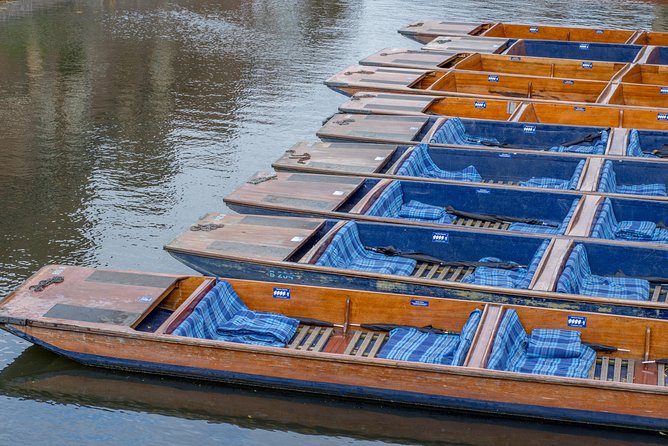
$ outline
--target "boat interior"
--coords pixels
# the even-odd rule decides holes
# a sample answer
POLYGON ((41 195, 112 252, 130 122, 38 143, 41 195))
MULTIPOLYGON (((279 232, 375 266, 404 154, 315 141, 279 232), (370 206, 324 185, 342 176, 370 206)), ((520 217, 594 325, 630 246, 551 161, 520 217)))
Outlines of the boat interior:
MULTIPOLYGON (((635 61, 640 51, 643 47, 639 45, 633 45, 602 43, 590 42, 592 43, 542 40, 519 40, 507 49, 504 54, 510 55, 567 59, 624 63, 630 63, 635 61)), ((655 60, 661 60, 661 55, 657 53, 655 60)))

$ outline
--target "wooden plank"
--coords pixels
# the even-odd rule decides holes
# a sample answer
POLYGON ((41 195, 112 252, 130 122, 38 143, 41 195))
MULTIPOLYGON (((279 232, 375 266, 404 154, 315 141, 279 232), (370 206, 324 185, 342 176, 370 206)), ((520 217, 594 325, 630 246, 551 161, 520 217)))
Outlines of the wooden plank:
POLYGON ((633 383, 634 381, 635 362, 636 361, 628 359, 630 360, 627 360, 627 365, 626 382, 629 383, 633 383))
POLYGON ((321 336, 320 338, 316 344, 313 348, 313 351, 318 351, 316 352, 322 351, 323 348, 331 336, 333 332, 333 327, 327 327, 322 331, 321 336))
POLYGON ((660 294, 661 294, 662 286, 660 285, 655 285, 652 294, 651 301, 656 302, 658 302, 660 294))
POLYGON ((614 363, 613 380, 615 382, 621 382, 622 358, 615 358, 613 359, 614 363))
POLYGON ((383 345, 384 342, 387 335, 386 333, 379 333, 376 339, 374 344, 370 350, 368 356, 368 357, 372 358, 376 357, 377 354, 383 345))
POLYGON ((662 387, 666 386, 666 366, 663 364, 659 364, 658 367, 658 379, 657 384, 662 387))
POLYGON ((298 328, 298 332, 294 339, 288 344, 288 348, 298 348, 304 338, 312 327, 306 325, 302 325, 298 328))
POLYGON ((574 213, 569 222, 564 235, 572 236, 587 237, 590 236, 597 212, 604 199, 602 196, 588 195, 581 198, 574 213))
POLYGON ((609 357, 604 357, 602 358, 601 367, 601 371, 600 380, 603 381, 607 381, 608 379, 609 357))
POLYGON ((560 239, 553 239, 550 243, 543 257, 539 263, 536 271, 532 279, 529 289, 540 291, 552 291, 555 287, 562 268, 572 247, 572 241, 560 239))
POLYGON ((310 334, 306 339, 302 347, 305 350, 310 350, 313 345, 321 330, 319 327, 313 327, 313 328, 310 334))
POLYGON ((361 331, 355 331, 351 340, 348 344, 344 351, 343 355, 351 355, 351 353, 355 347, 362 333, 361 331))
POLYGON ((360 357, 363 356, 372 340, 374 333, 372 332, 366 332, 363 340, 355 355, 360 357))

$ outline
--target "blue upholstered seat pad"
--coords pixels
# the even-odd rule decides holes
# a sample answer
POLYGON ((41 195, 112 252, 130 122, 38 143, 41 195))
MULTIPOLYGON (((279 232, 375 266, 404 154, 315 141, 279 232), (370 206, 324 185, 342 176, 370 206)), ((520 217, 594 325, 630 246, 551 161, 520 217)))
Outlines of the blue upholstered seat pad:
POLYGON ((384 189, 366 211, 365 214, 382 217, 406 219, 416 221, 428 221, 431 223, 442 223, 446 224, 451 223, 455 220, 454 216, 447 214, 443 207, 435 206, 424 203, 414 200, 404 203, 404 198, 402 186, 400 181, 393 181, 384 189))
POLYGON ((509 224, 508 230, 511 231, 531 233, 553 234, 558 235, 564 234, 567 227, 575 211, 579 202, 579 199, 575 199, 572 204, 567 214, 558 227, 543 225, 537 225, 517 222, 509 224))
POLYGON ((576 190, 578 185, 579 180, 585 165, 585 160, 581 160, 576 167, 570 179, 549 178, 545 177, 533 177, 528 180, 519 182, 519 185, 529 187, 553 189, 566 190, 576 190))
POLYGON ((554 152, 568 152, 572 153, 595 154, 604 154, 607 143, 608 137, 608 132, 605 130, 603 130, 600 137, 591 144, 579 144, 568 146, 556 146, 552 147, 547 151, 554 152))
POLYGON ((340 228, 317 261, 315 265, 330 267, 364 271, 386 274, 402 275, 406 276, 411 274, 415 268, 416 260, 395 256, 390 256, 366 250, 359 237, 357 225, 354 221, 350 221, 340 228))
POLYGON ((219 339, 224 341, 280 347, 284 347, 294 335, 299 324, 299 321, 276 313, 257 312, 244 309, 235 314, 234 316, 216 329, 219 339))
POLYGON ((293 337, 299 322, 297 320, 274 313, 255 312, 248 309, 231 286, 228 281, 220 281, 199 302, 188 317, 172 331, 173 335, 251 344, 284 347, 289 340, 293 337))
POLYGON ((445 209, 441 207, 429 205, 415 200, 412 200, 407 203, 402 205, 397 216, 404 218, 416 220, 437 220, 444 223, 451 223, 455 218, 446 213, 445 209))
POLYGON ((580 378, 586 378, 596 358, 596 352, 587 346, 581 344, 579 354, 574 357, 551 357, 537 356, 529 357, 527 351, 529 341, 526 333, 515 310, 509 309, 504 316, 496 334, 490 356, 487 365, 487 369, 536 374, 580 378))
POLYGON ((623 239, 632 240, 651 240, 653 237, 657 228, 656 224, 654 222, 646 221, 622 221, 618 223, 615 233, 615 236, 623 239))
POLYGON ((644 153, 640 141, 639 134, 637 129, 632 129, 629 135, 627 149, 627 155, 629 156, 649 158, 657 158, 659 157, 650 153, 644 153))
POLYGON ((528 339, 527 354, 529 358, 539 357, 550 358, 566 358, 579 357, 581 350, 581 337, 579 332, 572 330, 546 329, 534 329, 528 339))
POLYGON ((659 243, 668 243, 668 230, 664 228, 659 228, 654 222, 648 221, 618 221, 615 215, 611 200, 606 198, 599 211, 592 232, 591 236, 596 238, 613 239, 659 243))
POLYGON ((418 144, 397 170, 396 175, 429 178, 434 178, 457 181, 478 182, 482 182, 482 178, 475 166, 470 165, 463 169, 458 171, 445 170, 438 167, 429 154, 428 148, 428 144, 418 144))
POLYGON ((667 196, 666 186, 665 184, 659 183, 624 185, 618 183, 616 174, 614 170, 612 161, 606 161, 603 167, 598 188, 600 192, 604 192, 637 195, 660 196, 667 196))
POLYGON ((556 291, 561 293, 580 294, 601 297, 634 300, 648 300, 650 284, 647 280, 635 278, 603 276, 592 274, 589 264, 585 247, 581 244, 576 244, 568 258, 564 269, 559 278, 556 291))
POLYGON ((455 117, 449 119, 435 132, 430 141, 431 143, 461 145, 469 145, 482 146, 484 141, 490 145, 500 144, 497 139, 489 137, 482 137, 475 135, 471 135, 467 132, 465 127, 460 118, 455 117))
POLYGON ((474 310, 470 315, 460 334, 439 334, 428 332, 422 332, 415 328, 397 328, 390 331, 388 340, 378 353, 379 358, 447 365, 462 365, 470 347, 474 335, 480 320, 481 310, 474 310))
MULTIPOLYGON (((519 289, 528 289, 534 274, 543 255, 549 243, 548 241, 544 241, 535 253, 527 267, 519 267, 512 270, 482 266, 477 267, 474 272, 464 277, 461 282, 486 286, 494 286, 519 289)), ((501 259, 490 257, 480 259, 481 262, 500 262, 501 259)))

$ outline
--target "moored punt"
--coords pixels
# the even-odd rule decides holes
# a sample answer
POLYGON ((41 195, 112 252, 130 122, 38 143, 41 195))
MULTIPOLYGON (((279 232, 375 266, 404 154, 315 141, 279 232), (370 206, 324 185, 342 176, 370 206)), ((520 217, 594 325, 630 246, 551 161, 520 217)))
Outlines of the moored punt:
POLYGON ((360 61, 359 65, 415 69, 425 69, 439 71, 455 70, 524 75, 544 77, 609 81, 618 73, 629 65, 624 63, 604 62, 587 62, 564 59, 513 56, 496 54, 469 53, 442 53, 416 50, 393 48, 386 48, 360 61))
POLYGON ((164 247, 170 254, 183 263, 203 274, 261 280, 280 280, 285 282, 451 298, 503 302, 543 307, 556 306, 563 309, 573 309, 658 318, 668 318, 664 272, 668 266, 665 245, 631 245, 610 240, 573 240, 557 238, 551 240, 508 232, 488 232, 457 229, 439 230, 435 228, 381 223, 244 215, 209 214, 164 247))
POLYGON ((445 72, 353 65, 330 77, 325 83, 331 89, 346 95, 350 95, 363 91, 381 91, 417 94, 472 97, 481 98, 485 97, 496 98, 521 98, 528 101, 557 101, 591 103, 595 103, 609 84, 602 81, 525 76, 506 74, 494 74, 466 71, 455 71, 445 72))
POLYGON ((323 140, 411 145, 415 143, 424 142, 436 147, 475 148, 481 150, 511 150, 515 152, 524 151, 545 156, 578 156, 603 155, 617 157, 632 157, 661 163, 666 156, 664 144, 668 143, 668 132, 662 131, 541 124, 419 116, 336 114, 331 117, 316 134, 323 140), (500 131, 503 136, 503 142, 495 138, 500 131), (458 121, 465 127, 462 133, 460 125, 452 125, 458 121), (456 134, 450 131, 452 126, 459 128, 456 134), (587 141, 576 144, 564 146, 577 141, 587 141))
MULTIPOLYGON (((483 229, 493 231, 512 231, 536 234, 563 234, 572 227, 571 218, 579 205, 580 195, 574 195, 500 188, 480 188, 480 184, 474 185, 429 183, 403 180, 385 180, 347 176, 318 175, 286 172, 277 174, 275 179, 262 182, 255 181, 255 177, 224 198, 226 205, 237 212, 267 215, 293 215, 365 220, 447 228, 454 225, 466 229, 483 229)), ((578 181, 541 178, 532 178, 532 181, 550 185, 578 181)), ((580 170, 573 175, 579 177, 580 170)))
POLYGON ((463 118, 518 121, 550 124, 579 125, 586 123, 593 126, 661 130, 668 130, 668 110, 659 111, 644 107, 623 107, 611 105, 587 104, 580 105, 552 102, 527 102, 522 100, 488 99, 431 96, 380 92, 362 92, 354 95, 338 108, 343 113, 378 114, 428 116, 457 116, 463 118))
POLYGON ((622 44, 633 43, 645 45, 661 45, 664 41, 668 42, 668 33, 661 33, 631 30, 578 27, 571 27, 537 24, 489 23, 468 23, 431 20, 425 20, 412 23, 402 28, 397 31, 405 36, 422 43, 427 43, 440 36, 468 36, 486 38, 530 39, 613 43, 622 44))
POLYGON ((83 364, 268 387, 433 407, 659 431, 668 429, 668 420, 663 410, 668 396, 664 363, 641 364, 643 359, 664 359, 668 352, 662 340, 667 322, 598 314, 397 295, 247 281, 172 276, 172 284, 150 287, 152 303, 138 309, 136 294, 152 274, 57 266, 44 267, 0 305, 2 329, 83 364), (38 291, 30 287, 59 276, 62 281, 38 291), (133 313, 142 310, 137 317, 118 319, 109 315, 133 313), (130 279, 137 279, 140 285, 128 285, 130 279), (62 312, 63 305, 77 311, 62 312), (516 351, 512 357, 505 350, 516 351), (420 329, 428 325, 438 328, 420 329))

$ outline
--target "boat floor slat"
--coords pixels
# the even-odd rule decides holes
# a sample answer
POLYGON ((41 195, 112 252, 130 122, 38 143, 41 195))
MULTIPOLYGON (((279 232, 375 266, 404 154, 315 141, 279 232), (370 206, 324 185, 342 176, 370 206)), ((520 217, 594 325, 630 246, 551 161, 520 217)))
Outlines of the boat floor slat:
POLYGON ((311 332, 309 336, 306 339, 302 346, 298 347, 304 350, 309 350, 314 344, 321 332, 321 329, 318 327, 314 327, 311 332))
POLYGON ((355 356, 364 356, 364 354, 372 340, 373 336, 373 333, 365 333, 364 339, 363 340, 361 344, 355 353, 355 356))
POLYGON ((302 341, 306 336, 310 328, 312 328, 313 327, 307 325, 303 325, 298 328, 298 331, 296 335, 293 339, 288 346, 290 348, 296 348, 300 345, 302 341))
POLYGON ((377 338, 374 344, 370 350, 367 356, 372 358, 376 356, 378 352, 384 343, 387 336, 387 334, 385 333, 379 333, 377 338))
POLYGON ((333 327, 327 327, 323 332, 320 338, 313 348, 313 351, 321 352, 324 347, 326 343, 331 336, 333 332, 333 327))
POLYGON ((476 267, 463 267, 443 266, 436 264, 425 262, 419 262, 412 276, 418 278, 434 280, 459 282, 466 276, 474 271, 476 267))
POLYGON ((667 380, 666 371, 666 365, 664 364, 658 364, 658 385, 663 387, 667 385, 666 380, 667 380))
POLYGON ((350 355, 357 343, 362 333, 361 331, 356 331, 354 334, 352 339, 344 351, 344 355, 350 355))
POLYGON ((621 358, 599 357, 595 362, 589 372, 588 378, 602 381, 621 382, 633 383, 636 361, 621 358))

